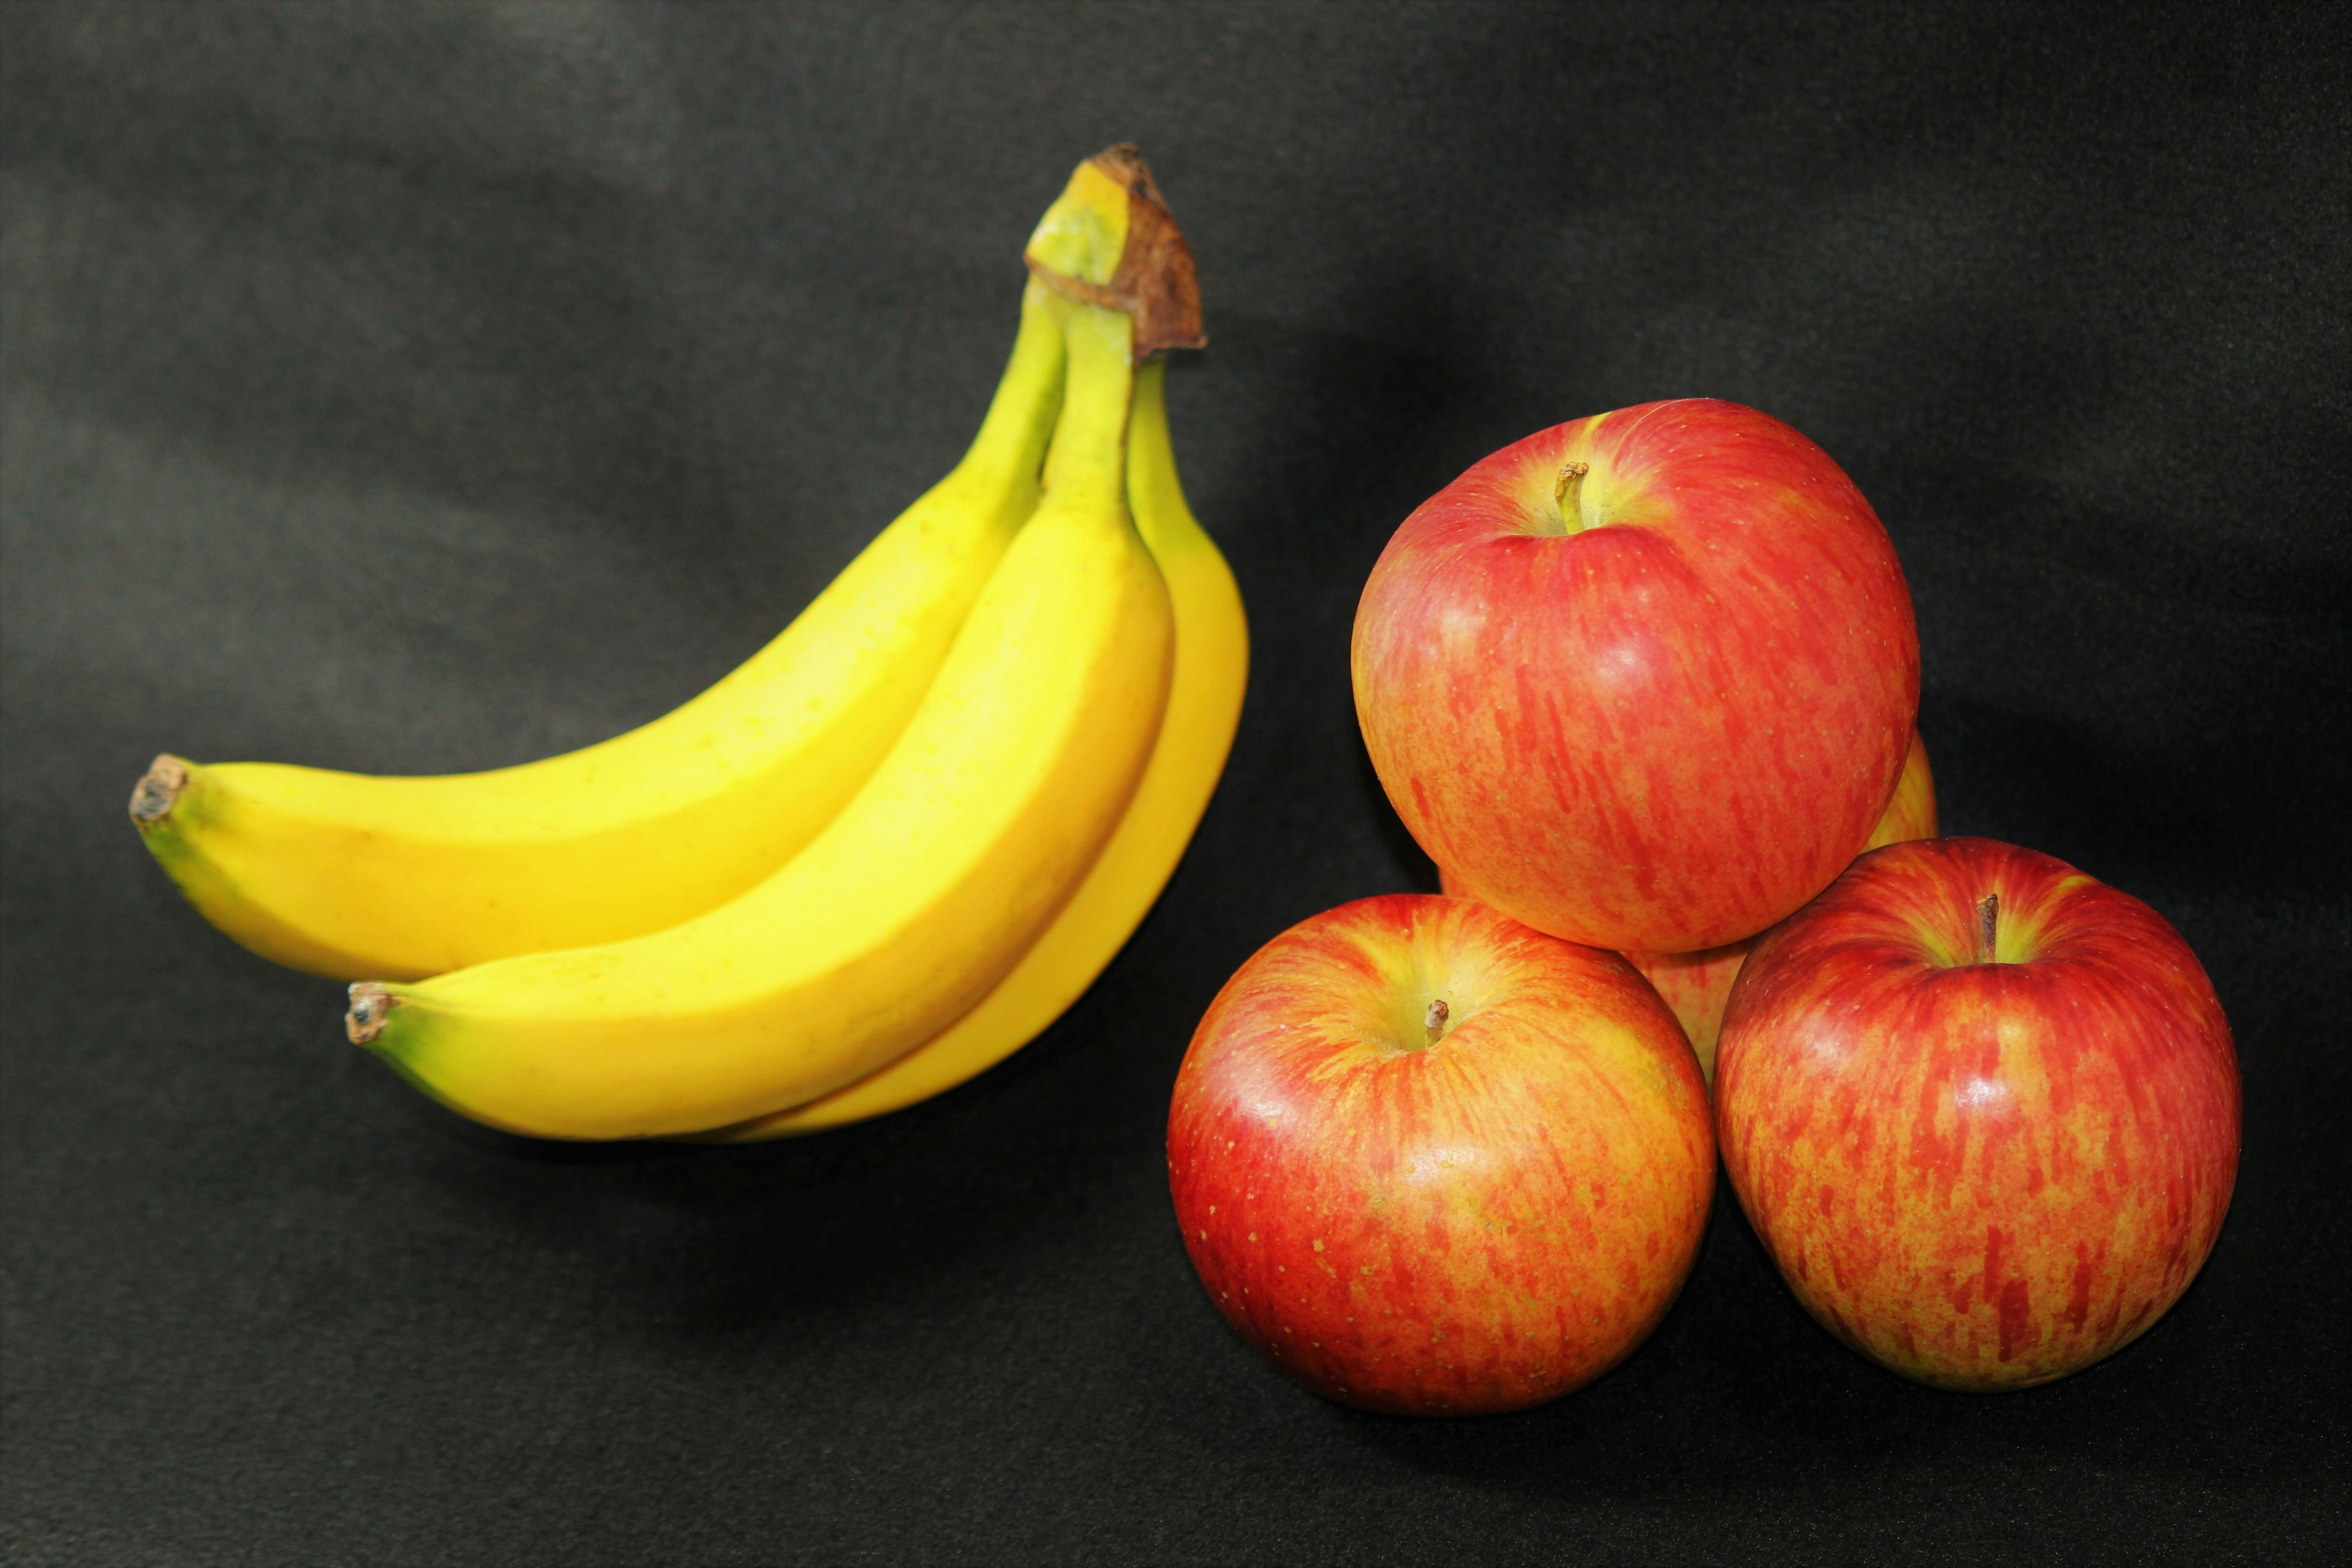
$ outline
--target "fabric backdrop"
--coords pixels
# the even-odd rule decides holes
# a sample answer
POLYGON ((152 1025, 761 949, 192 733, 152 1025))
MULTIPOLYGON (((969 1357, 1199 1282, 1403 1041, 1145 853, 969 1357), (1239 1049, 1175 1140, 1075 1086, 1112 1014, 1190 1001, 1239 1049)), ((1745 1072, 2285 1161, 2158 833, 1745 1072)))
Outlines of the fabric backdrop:
POLYGON ((2347 832, 2352 462, 2352 51, 2319 9, 2052 14, 2047 7, 661 6, 11 4, 5 27, 5 1549, 11 1563, 1198 1562, 2294 1561, 2348 1536, 2352 842, 2347 832), (2204 959, 2236 1029, 2245 1082, 2245 1154, 2230 1224, 2200 1281, 2145 1340, 2086 1374, 2022 1395, 1964 1398, 1906 1384, 1838 1347, 1797 1309, 1724 1188, 1696 1271, 1655 1339, 1598 1385, 1529 1415, 1442 1424, 1360 1415, 1301 1392, 1224 1328, 1192 1277, 1171 1218, 1160 1148, 1171 1078, 1204 1004, 1258 943, 1326 906, 1435 879, 1383 802, 1353 725, 1345 646, 1363 575, 1403 515, 1486 451, 1563 418, 1684 394, 1754 404, 1817 438, 1874 499, 1910 574, 1944 825, 2046 849, 2154 903, 2204 959), (1011 342, 1025 233, 1082 156, 1137 140, 1197 252, 1211 342, 1170 378, 1182 473, 1253 611, 1255 666, 1233 763, 1180 875, 1123 956, 1056 1028, 978 1082, 880 1123, 751 1150, 535 1145, 460 1122, 341 1040, 339 989, 247 955, 181 904, 123 820, 128 790, 155 751, 410 773, 499 765, 596 740, 666 710, 756 648, 961 451, 1011 342))

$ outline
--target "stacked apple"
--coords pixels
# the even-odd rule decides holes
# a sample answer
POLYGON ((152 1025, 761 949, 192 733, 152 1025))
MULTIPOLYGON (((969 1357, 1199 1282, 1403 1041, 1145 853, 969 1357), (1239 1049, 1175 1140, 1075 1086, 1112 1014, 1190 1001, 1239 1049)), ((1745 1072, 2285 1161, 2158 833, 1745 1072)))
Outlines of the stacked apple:
POLYGON ((1856 487, 1813 442, 1756 410, 1698 399, 1645 405, 1545 429, 1478 463, 1403 523, 1371 573, 1357 615, 1352 670, 1363 737, 1391 803, 1456 896, 1370 899, 1304 922, 1253 956, 1210 1006, 1178 1078, 1170 1121, 1171 1183, 1186 1244, 1212 1297, 1237 1328, 1318 1392, 1368 1408, 1443 1414, 1514 1409, 1569 1392, 1630 1353, 1664 1316, 1696 1257, 1720 1150, 1736 1194, 1800 1301, 1839 1338, 1903 1374, 1954 1389, 2021 1388, 2085 1366, 2141 1333, 2180 1295, 2213 1246, 2235 1177, 2240 1102, 2233 1045, 2210 984, 2183 941, 2148 907, 2043 855, 1980 839, 1936 839, 1932 786, 1916 732, 1920 658, 1908 590, 1887 533, 1856 487))

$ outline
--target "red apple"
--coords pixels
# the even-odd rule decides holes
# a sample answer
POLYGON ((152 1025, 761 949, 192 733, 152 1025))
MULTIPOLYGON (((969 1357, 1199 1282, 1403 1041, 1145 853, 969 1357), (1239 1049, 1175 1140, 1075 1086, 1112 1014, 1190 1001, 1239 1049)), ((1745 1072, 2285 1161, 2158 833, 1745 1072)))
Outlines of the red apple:
POLYGON ((1624 956, 1658 991, 1683 1026, 1706 1081, 1712 1086, 1715 1074, 1722 1014, 1732 986, 1755 939, 1750 939, 1686 954, 1627 952, 1624 956))
POLYGON ((1664 1315, 1696 1256, 1713 1191, 1714 1149, 1704 1084, 1679 1029, 1655 994, 1618 955, 1557 941, 1472 901, 1403 894, 1355 901, 1293 927, 1255 953, 1221 991, 1196 1031, 1175 1086, 1169 1128, 1170 1182, 1184 1242, 1213 1300, 1237 1329, 1307 1386, 1346 1405, 1395 1413, 1476 1414, 1527 1407, 1579 1388, 1632 1352, 1664 1315))
MULTIPOLYGON (((1681 1022, 1710 1084, 1714 1079, 1722 1017, 1733 983, 1755 939, 1751 938, 1691 953, 1626 952, 1625 956, 1656 988, 1681 1022)), ((1923 742, 1915 734, 1895 792, 1864 848, 1935 837, 1937 826, 1932 776, 1923 742)))
POLYGON ((1351 656, 1357 710, 1371 760, 1396 810, 1423 848, 1506 913, 1564 939, 1622 950, 1687 952, 1741 939, 1775 923, 1827 884, 1861 849, 1894 789, 1916 716, 1918 650, 1909 595, 1889 539, 1860 491, 1815 444, 1765 414, 1719 401, 1692 400, 1643 405, 1543 430, 1481 461, 1406 519, 1374 567, 1359 605, 1351 656))
POLYGON ((2240 1142, 2241 1091, 2231 1037, 2210 981, 2179 933, 2146 905, 2047 856, 1984 839, 1953 838, 1895 845, 1865 855, 1809 906, 1759 939, 1734 985, 1723 1028, 1717 1085, 1718 1130, 1727 1170, 1746 1213, 1801 1302, 1835 1335, 1898 1373, 1947 1389, 2021 1388, 2080 1370, 2143 1333, 2185 1289, 2213 1247, 2231 1194, 2240 1142))
MULTIPOLYGON (((1753 942, 1753 937, 1686 954, 1630 952, 1623 955, 1654 984, 1681 1023, 1708 1082, 1713 1081, 1722 1016, 1733 983, 1753 942)), ((1923 743, 1915 732, 1896 788, 1864 848, 1936 836, 1937 824, 1932 774, 1923 743)), ((1460 877, 1440 867, 1441 886, 1449 896, 1475 897, 1460 877)))
POLYGON ((1931 766, 1921 738, 1914 732, 1895 789, 1864 846, 1865 851, 1890 844, 1937 837, 1938 816, 1931 766))

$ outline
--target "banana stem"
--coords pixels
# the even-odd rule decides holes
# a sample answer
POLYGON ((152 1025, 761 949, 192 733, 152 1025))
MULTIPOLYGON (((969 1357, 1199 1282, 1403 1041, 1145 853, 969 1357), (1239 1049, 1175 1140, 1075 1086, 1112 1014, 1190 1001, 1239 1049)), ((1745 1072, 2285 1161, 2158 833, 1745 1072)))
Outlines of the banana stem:
POLYGON ((1136 509, 1140 518, 1148 497, 1150 504, 1171 513, 1188 510, 1174 460, 1165 410, 1166 356, 1155 353, 1136 370, 1129 429, 1127 458, 1130 496, 1137 499, 1136 509))
POLYGON ((1056 299, 1053 303, 1061 319, 1069 363, 1061 415, 1045 467, 1045 488, 1057 502, 1125 508, 1127 434, 1135 383, 1129 319, 1117 312, 1056 299))
POLYGON ((1050 292, 1033 279, 1024 289, 1016 340, 1009 362, 964 464, 970 477, 993 489, 1014 476, 1037 480, 1061 412, 1066 352, 1063 326, 1055 314, 1050 292))

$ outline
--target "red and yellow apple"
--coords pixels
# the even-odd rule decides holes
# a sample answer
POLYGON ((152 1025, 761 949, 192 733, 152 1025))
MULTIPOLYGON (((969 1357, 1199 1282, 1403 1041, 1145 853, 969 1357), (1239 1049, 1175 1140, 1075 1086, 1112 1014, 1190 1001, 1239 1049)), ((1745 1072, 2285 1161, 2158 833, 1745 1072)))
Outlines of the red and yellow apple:
POLYGON ((1811 903, 1759 938, 1736 979, 1723 1026, 1716 1092, 1721 1153, 1738 1199, 1800 1301, 1836 1336, 1899 1373, 1941 1387, 1984 1392, 2029 1386, 2082 1369, 2141 1334, 2181 1295, 2213 1247, 2231 1198, 2240 1147, 2241 1089, 2231 1036, 2208 977, 2179 934, 2148 906, 2047 856, 1981 838, 1898 843, 1864 855, 1811 903))
MULTIPOLYGON (((1750 938, 1690 953, 1625 952, 1624 956, 1654 984, 1682 1025, 1708 1082, 1713 1081, 1721 1021, 1730 989, 1754 939, 1750 938)), ((1915 734, 1895 792, 1864 848, 1937 836, 1937 823, 1932 774, 1923 742, 1915 734)), ((1475 897, 1458 876, 1440 867, 1440 885, 1449 896, 1475 897)))
POLYGON ((1777 419, 1727 402, 1688 400, 1643 405, 1548 428, 1484 459, 1409 516, 1375 564, 1358 607, 1351 658, 1357 712, 1372 763, 1395 809, 1425 851, 1507 915, 1567 940, 1621 950, 1687 952, 1745 938, 1780 920, 1829 883, 1862 847, 1893 792, 1916 721, 1920 662, 1911 602, 1890 539, 1857 488, 1817 446, 1777 419))
POLYGON ((1213 1300, 1237 1330, 1310 1389, 1363 1409, 1430 1415, 1490 1413, 1537 1405, 1582 1385, 1630 1353, 1663 1319, 1696 1256, 1714 1188, 1714 1148, 1706 1090, 1678 1026, 1654 993, 1618 955, 1547 937, 1477 902, 1400 894, 1352 902, 1299 924, 1260 949, 1224 986, 1201 1022, 1176 1080, 1167 1136, 1171 1186, 1184 1243, 1213 1300))

